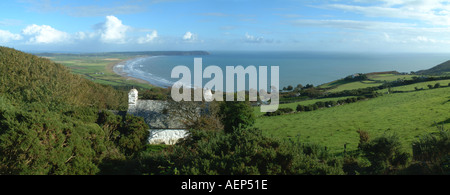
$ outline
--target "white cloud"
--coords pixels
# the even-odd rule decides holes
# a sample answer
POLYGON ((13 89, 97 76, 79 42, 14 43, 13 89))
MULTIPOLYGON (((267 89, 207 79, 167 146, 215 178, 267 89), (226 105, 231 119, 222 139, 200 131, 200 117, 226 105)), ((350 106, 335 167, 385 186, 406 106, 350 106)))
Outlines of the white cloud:
POLYGON ((197 40, 197 35, 192 33, 188 31, 188 32, 185 33, 183 37, 183 40, 187 41, 192 42, 196 40, 197 40))
POLYGON ((27 41, 30 43, 36 43, 40 44, 41 43, 48 44, 62 42, 68 41, 70 39, 70 35, 68 33, 57 30, 47 25, 43 25, 39 26, 39 25, 34 24, 25 28, 22 32, 23 34, 29 36, 33 36, 27 41))
POLYGON ((249 35, 247 32, 245 35, 245 41, 251 43, 259 43, 263 41, 264 39, 264 37, 260 36, 262 37, 256 37, 252 35, 249 35))
POLYGON ((23 37, 19 34, 14 34, 9 31, 1 30, 0 31, 0 43, 5 43, 15 40, 21 40, 22 38, 23 37))
POLYGON ((87 33, 83 32, 78 32, 76 33, 75 34, 75 38, 81 40, 83 40, 87 38, 88 37, 87 33))
POLYGON ((109 43, 117 43, 121 44, 126 42, 125 37, 126 39, 126 33, 130 28, 130 27, 123 24, 121 20, 114 16, 106 16, 106 21, 103 25, 102 23, 102 28, 100 34, 100 39, 102 42, 109 43))
POLYGON ((291 21, 291 24, 302 27, 307 26, 317 27, 336 28, 348 29, 357 30, 371 30, 390 29, 392 30, 397 29, 401 29, 410 28, 414 27, 414 25, 402 23, 388 22, 368 21, 346 20, 314 20, 304 19, 295 20, 291 21))
POLYGON ((141 44, 149 43, 153 41, 154 39, 158 37, 158 34, 156 30, 154 30, 150 33, 152 34, 146 34, 146 36, 145 37, 141 37, 138 39, 138 43, 141 44))
POLYGON ((412 41, 416 42, 425 43, 436 43, 437 41, 435 39, 429 38, 425 36, 417 36, 417 37, 412 39, 412 41))
MULTIPOLYGON (((352 5, 344 4, 330 4, 325 6, 325 8, 337 9, 347 11, 363 14, 370 17, 386 17, 393 18, 408 19, 416 21, 422 21, 426 23, 434 25, 450 26, 450 12, 446 11, 450 9, 450 0, 397 0, 393 1, 389 0, 382 0, 377 4, 369 6, 352 5)), ((375 1, 371 1, 372 5, 375 1)))

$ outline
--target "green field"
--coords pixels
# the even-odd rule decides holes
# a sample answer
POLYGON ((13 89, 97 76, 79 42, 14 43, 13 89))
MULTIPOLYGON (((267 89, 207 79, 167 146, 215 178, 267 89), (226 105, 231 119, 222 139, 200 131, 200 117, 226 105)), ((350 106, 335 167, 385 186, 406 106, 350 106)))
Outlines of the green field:
MULTIPOLYGON (((429 89, 428 85, 432 85, 433 87, 436 83, 440 83, 441 86, 449 86, 450 80, 437 80, 439 81, 434 81, 422 82, 409 85, 407 85, 396 87, 391 88, 392 91, 413 91, 416 89, 414 88, 423 89, 429 89)), ((388 91, 388 89, 385 89, 377 91, 383 93, 388 91)))
POLYGON ((399 79, 407 80, 411 80, 414 75, 407 75, 387 74, 371 74, 367 75, 368 80, 361 81, 347 82, 343 81, 345 80, 339 80, 324 84, 319 86, 319 87, 324 88, 332 88, 326 91, 331 93, 338 92, 346 90, 361 89, 359 88, 376 87, 381 85, 385 82, 390 82, 395 81, 399 79))
POLYGON ((367 81, 355 81, 357 82, 353 82, 340 85, 333 89, 327 91, 332 93, 337 92, 338 92, 346 90, 358 89, 363 88, 372 87, 376 87, 382 85, 382 83, 379 83, 367 81))
POLYGON ((450 88, 445 88, 417 91, 406 93, 399 93, 386 95, 372 99, 330 108, 326 108, 310 112, 304 112, 270 117, 258 116, 255 126, 263 130, 264 134, 273 137, 283 138, 295 140, 306 143, 316 143, 328 147, 330 151, 336 154, 341 154, 344 149, 344 144, 347 144, 347 150, 356 150, 359 140, 359 135, 356 131, 360 129, 369 132, 373 138, 384 133, 394 133, 400 136, 405 148, 411 148, 410 144, 420 136, 437 130, 433 123, 450 123, 450 88))
MULTIPOLYGON (((328 101, 332 101, 345 100, 345 99, 353 97, 354 96, 347 96, 345 97, 330 98, 314 99, 308 100, 296 102, 291 103, 281 104, 280 103, 279 108, 290 108, 294 110, 295 111, 297 107, 297 105, 301 105, 306 106, 314 104, 321 101, 323 102, 328 101)), ((254 107, 255 112, 255 116, 260 117, 258 116, 263 116, 265 113, 260 112, 260 107, 254 107)))
POLYGON ((368 79, 370 80, 377 81, 386 81, 388 82, 398 80, 398 79, 411 80, 414 75, 406 75, 388 74, 371 74, 373 75, 368 75, 368 79))
POLYGON ((83 75, 87 79, 91 80, 97 83, 119 87, 135 86, 141 88, 152 88, 153 86, 147 83, 123 77, 113 72, 112 70, 112 66, 123 61, 129 59, 137 57, 132 55, 107 54, 99 55, 86 55, 60 54, 48 56, 45 56, 45 53, 40 55, 53 61, 61 64, 69 68, 73 73, 83 75))

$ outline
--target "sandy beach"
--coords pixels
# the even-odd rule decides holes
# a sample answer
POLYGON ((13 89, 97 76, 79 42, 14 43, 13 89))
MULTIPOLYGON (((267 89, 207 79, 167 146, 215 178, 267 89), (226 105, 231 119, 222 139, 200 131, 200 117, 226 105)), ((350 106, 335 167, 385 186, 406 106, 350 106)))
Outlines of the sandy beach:
POLYGON ((128 58, 130 59, 121 60, 120 62, 116 63, 111 63, 111 64, 107 66, 107 70, 110 72, 114 73, 122 77, 124 77, 125 80, 130 80, 135 81, 139 83, 152 85, 151 83, 145 80, 129 76, 126 72, 123 71, 123 68, 127 61, 135 59, 136 58, 128 58))

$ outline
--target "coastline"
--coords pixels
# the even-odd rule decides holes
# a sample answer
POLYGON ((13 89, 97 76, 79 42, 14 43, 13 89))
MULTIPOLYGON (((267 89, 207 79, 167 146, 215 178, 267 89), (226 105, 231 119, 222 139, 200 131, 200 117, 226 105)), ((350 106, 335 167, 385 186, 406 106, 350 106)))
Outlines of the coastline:
POLYGON ((135 57, 122 60, 116 63, 112 63, 106 67, 107 71, 108 71, 122 77, 126 80, 130 80, 143 84, 150 84, 148 85, 156 86, 148 81, 138 78, 130 76, 129 75, 129 74, 123 71, 123 67, 126 63, 128 61, 136 59, 142 57, 142 56, 138 57, 135 57))

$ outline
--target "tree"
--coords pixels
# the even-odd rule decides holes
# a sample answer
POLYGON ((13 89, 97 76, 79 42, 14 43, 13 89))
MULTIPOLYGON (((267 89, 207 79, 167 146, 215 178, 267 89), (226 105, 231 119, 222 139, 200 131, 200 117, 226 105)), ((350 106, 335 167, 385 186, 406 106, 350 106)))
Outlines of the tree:
POLYGON ((436 83, 434 86, 434 88, 440 88, 441 84, 440 86, 440 83, 436 83))
POLYGON ((254 112, 248 101, 225 101, 220 105, 220 109, 219 114, 222 118, 222 122, 224 126, 224 130, 226 133, 230 133, 234 132, 234 130, 241 128, 245 128, 253 126, 255 119, 254 112))

